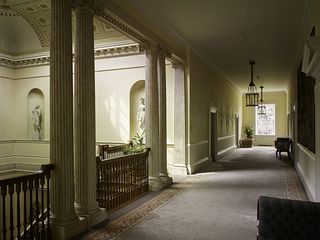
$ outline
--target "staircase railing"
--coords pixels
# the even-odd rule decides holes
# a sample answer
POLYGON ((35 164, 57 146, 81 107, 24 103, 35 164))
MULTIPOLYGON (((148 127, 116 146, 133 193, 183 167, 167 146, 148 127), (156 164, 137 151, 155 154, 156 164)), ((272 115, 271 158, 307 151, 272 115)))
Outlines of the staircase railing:
POLYGON ((148 160, 149 148, 144 151, 145 152, 133 154, 102 160, 97 156, 97 199, 99 206, 110 210, 114 209, 125 203, 134 199, 149 191, 148 174, 148 160))
POLYGON ((54 164, 41 165, 41 171, 36 173, 29 174, 22 176, 0 180, 1 198, 1 209, 0 207, 1 215, 0 225, 1 227, 1 240, 12 239, 50 239, 51 236, 50 231, 50 202, 49 187, 50 173, 54 168, 54 164))

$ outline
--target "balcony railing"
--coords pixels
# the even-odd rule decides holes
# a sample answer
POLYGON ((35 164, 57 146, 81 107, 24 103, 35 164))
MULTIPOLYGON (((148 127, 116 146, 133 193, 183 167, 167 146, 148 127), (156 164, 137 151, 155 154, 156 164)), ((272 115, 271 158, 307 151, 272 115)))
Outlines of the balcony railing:
POLYGON ((50 164, 42 165, 40 172, 29 174, 22 176, 0 180, 1 198, 0 200, 1 204, 0 212, 1 240, 12 239, 50 239, 50 205, 49 186, 50 172, 54 169, 54 165, 50 164))
POLYGON ((97 156, 97 199, 99 206, 107 209, 108 210, 112 210, 127 202, 136 198, 149 191, 148 176, 148 160, 149 148, 144 151, 145 152, 133 154, 102 160, 97 156))
POLYGON ((132 145, 132 142, 127 143, 129 144, 123 144, 112 146, 111 146, 108 144, 99 144, 98 147, 98 151, 100 159, 106 159, 113 158, 121 156, 125 155, 124 154, 125 149, 131 145, 132 145))

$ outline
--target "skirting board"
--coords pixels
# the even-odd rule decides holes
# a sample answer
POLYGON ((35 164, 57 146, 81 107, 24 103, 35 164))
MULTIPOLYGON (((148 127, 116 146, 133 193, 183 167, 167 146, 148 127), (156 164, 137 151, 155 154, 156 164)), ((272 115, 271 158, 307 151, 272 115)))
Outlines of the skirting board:
POLYGON ((218 152, 216 158, 216 160, 218 160, 230 153, 234 151, 237 147, 238 146, 234 145, 229 147, 225 149, 222 149, 224 150, 218 152))
POLYGON ((294 165, 299 177, 301 182, 302 182, 302 186, 303 185, 306 192, 309 200, 312 201, 316 201, 315 190, 316 189, 311 189, 310 186, 312 184, 309 184, 307 179, 305 178, 300 166, 298 166, 300 165, 295 163, 294 165))
POLYGON ((181 175, 183 176, 193 174, 195 173, 206 166, 210 163, 210 161, 208 157, 204 157, 206 158, 200 159, 195 163, 190 165, 168 165, 168 170, 169 174, 176 175, 181 175))
POLYGON ((189 171, 186 165, 177 165, 171 164, 173 165, 168 165, 168 171, 169 175, 180 175, 185 176, 189 174, 188 171, 189 171))
POLYGON ((204 158, 199 160, 195 163, 190 165, 189 167, 188 165, 189 170, 191 173, 192 174, 196 173, 196 172, 205 167, 210 163, 210 161, 208 157, 206 157, 204 158))
POLYGON ((296 149, 297 153, 296 160, 294 163, 295 168, 303 185, 308 197, 310 201, 316 201, 316 183, 314 183, 314 185, 312 180, 306 176, 306 173, 311 174, 310 171, 315 171, 312 173, 316 174, 315 163, 316 159, 315 158, 315 154, 314 154, 302 145, 298 143, 297 142, 296 149), (297 159, 300 157, 302 154, 302 159, 297 159), (309 167, 306 164, 306 163, 310 164, 309 167))

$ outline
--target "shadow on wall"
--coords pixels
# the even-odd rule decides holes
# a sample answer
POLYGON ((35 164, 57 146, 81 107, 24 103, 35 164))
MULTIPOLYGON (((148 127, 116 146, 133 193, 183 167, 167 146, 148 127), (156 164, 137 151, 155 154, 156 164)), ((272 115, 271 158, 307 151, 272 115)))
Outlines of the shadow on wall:
POLYGON ((105 108, 108 118, 109 119, 106 119, 105 125, 108 126, 108 131, 115 133, 114 134, 110 136, 119 136, 121 140, 122 139, 127 139, 128 133, 127 127, 126 127, 128 120, 128 116, 126 109, 127 109, 127 105, 120 97, 115 94, 111 94, 113 95, 108 96, 105 102, 104 101, 105 108))

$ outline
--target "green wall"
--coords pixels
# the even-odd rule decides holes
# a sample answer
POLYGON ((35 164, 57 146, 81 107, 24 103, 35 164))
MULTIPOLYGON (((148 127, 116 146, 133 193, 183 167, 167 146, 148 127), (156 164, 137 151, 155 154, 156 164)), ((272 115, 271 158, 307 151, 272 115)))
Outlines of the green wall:
POLYGON ((216 149, 217 157, 223 153, 234 148, 236 143, 235 140, 235 116, 237 115, 241 117, 242 112, 241 99, 241 93, 228 81, 213 69, 211 68, 193 52, 190 49, 188 55, 187 82, 188 86, 187 113, 188 144, 189 164, 192 165, 196 165, 199 163, 211 158, 210 151, 211 147, 210 134, 210 114, 211 108, 215 108, 217 111, 217 123, 216 127, 217 131, 217 140, 216 149))

